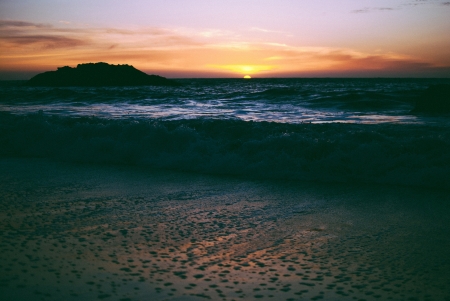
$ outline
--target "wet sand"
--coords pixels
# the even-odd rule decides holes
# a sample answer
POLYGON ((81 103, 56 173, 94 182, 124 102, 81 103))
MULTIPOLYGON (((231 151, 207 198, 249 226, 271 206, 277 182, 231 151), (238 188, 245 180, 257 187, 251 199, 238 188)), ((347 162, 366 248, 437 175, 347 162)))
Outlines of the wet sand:
POLYGON ((0 159, 0 296, 4 300, 278 300, 450 300, 450 197, 449 192, 397 187, 336 185, 262 182, 169 172, 151 172, 130 168, 65 164, 32 159, 0 159))

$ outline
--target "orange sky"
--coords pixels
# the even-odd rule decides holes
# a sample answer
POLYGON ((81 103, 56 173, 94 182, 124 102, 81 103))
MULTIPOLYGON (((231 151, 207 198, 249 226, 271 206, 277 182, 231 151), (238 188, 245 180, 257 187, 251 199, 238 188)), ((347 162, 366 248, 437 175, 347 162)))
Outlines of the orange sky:
POLYGON ((253 77, 379 76, 388 77, 450 77, 450 2, 406 0, 355 1, 307 0, 303 1, 285 0, 272 1, 262 0, 228 1, 185 1, 167 0, 141 1, 96 0, 94 5, 87 1, 65 1, 43 0, 38 3, 27 0, 5 0, 0 3, 0 79, 26 79, 37 73, 61 66, 100 61, 116 64, 130 64, 143 71, 170 77, 242 77, 247 74, 253 77))

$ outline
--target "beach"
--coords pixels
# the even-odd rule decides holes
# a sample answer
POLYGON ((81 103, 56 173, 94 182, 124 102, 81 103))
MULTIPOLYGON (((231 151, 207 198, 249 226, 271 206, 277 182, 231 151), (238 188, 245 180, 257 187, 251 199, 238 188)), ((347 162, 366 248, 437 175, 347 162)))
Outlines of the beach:
POLYGON ((314 182, 267 181, 177 172, 116 165, 96 165, 65 163, 42 159, 18 158, 2 158, 0 162, 0 214, 1 268, 0 287, 3 300, 293 300, 449 300, 450 263, 448 259, 449 239, 449 196, 445 190, 379 185, 326 184, 314 182))
POLYGON ((0 0, 0 301, 319 301, 450 301, 450 34, 450 0, 346 1, 323 0, 232 1, 112 1, 0 0))

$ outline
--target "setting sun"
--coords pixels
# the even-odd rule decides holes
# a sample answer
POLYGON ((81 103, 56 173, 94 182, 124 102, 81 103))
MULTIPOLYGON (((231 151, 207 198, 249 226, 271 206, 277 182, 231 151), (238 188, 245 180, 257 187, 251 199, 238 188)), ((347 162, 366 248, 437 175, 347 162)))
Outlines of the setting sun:
POLYGON ((0 301, 47 300, 226 300, 450 300, 450 63, 450 0, 75 0, 0 0, 0 301))
POLYGON ((1 0, 0 5, 0 80, 27 79, 41 72, 88 62, 106 62, 110 64, 129 64, 146 73, 173 78, 213 78, 220 77, 241 78, 247 75, 260 78, 287 77, 450 77, 450 35, 449 0, 408 0, 356 1, 344 0, 338 5, 332 0, 316 1, 312 0, 298 1, 287 0, 273 1, 247 1, 217 2, 187 0, 189 11, 176 1, 119 1, 97 0, 94 9, 87 4, 93 1, 21 0, 1 0))

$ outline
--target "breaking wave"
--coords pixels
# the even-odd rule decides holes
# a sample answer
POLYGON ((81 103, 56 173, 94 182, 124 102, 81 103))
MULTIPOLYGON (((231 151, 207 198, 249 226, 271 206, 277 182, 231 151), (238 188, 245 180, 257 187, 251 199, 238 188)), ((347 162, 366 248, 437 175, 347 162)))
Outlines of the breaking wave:
POLYGON ((69 162, 111 164, 123 164, 154 169, 163 169, 219 175, 237 176, 254 179, 267 179, 297 181, 375 183, 442 188, 448 189, 450 185, 450 129, 446 126, 411 124, 295 124, 230 120, 197 119, 168 121, 132 118, 126 119, 106 119, 91 117, 53 116, 42 114, 16 115, 0 111, 0 155, 4 157, 32 157, 49 158, 69 162))

